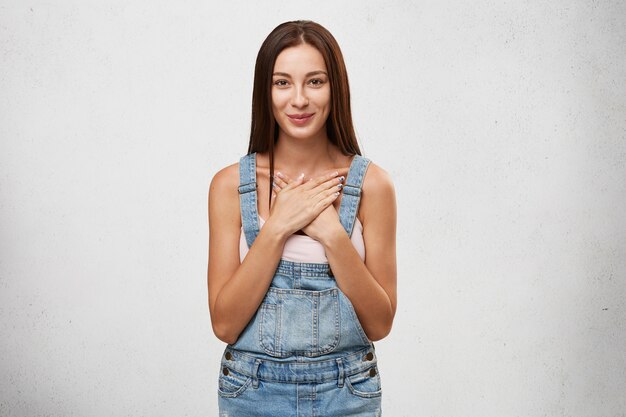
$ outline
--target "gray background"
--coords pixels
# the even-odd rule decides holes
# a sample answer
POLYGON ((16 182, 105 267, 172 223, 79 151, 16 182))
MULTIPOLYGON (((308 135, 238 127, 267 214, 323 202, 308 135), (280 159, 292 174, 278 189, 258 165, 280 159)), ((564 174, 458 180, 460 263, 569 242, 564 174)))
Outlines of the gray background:
POLYGON ((626 226, 623 213, 626 194, 626 5, 618 1, 443 1, 275 2, 67 1, 1 1, 0 6, 0 416, 216 416, 216 385, 222 345, 211 332, 206 300, 207 192, 210 179, 221 168, 237 161, 247 149, 254 58, 263 39, 280 22, 304 17, 321 22, 336 36, 345 54, 353 93, 353 113, 363 153, 392 174, 398 198, 398 259, 399 305, 393 333, 378 344, 386 416, 538 416, 626 416, 626 226))

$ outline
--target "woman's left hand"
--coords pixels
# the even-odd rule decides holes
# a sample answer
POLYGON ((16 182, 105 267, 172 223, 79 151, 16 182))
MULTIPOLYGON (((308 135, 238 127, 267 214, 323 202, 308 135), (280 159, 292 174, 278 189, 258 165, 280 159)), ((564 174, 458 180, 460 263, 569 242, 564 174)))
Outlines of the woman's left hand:
MULTIPOLYGON (((301 229, 308 236, 322 243, 334 233, 343 229, 339 219, 339 215, 333 204, 331 204, 326 208, 310 223, 301 229)), ((274 193, 279 193, 282 188, 293 181, 294 181, 285 174, 277 173, 274 178, 274 193)), ((344 178, 347 172, 343 173, 344 178)))

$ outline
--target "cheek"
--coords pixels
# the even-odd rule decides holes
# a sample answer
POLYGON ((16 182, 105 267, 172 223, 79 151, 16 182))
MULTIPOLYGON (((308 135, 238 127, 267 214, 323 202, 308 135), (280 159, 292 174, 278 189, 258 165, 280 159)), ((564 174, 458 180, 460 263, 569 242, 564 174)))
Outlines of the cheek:
POLYGON ((330 88, 321 91, 320 100, 321 103, 325 103, 323 105, 329 109, 331 105, 331 97, 330 88))
POLYGON ((286 94, 283 92, 279 90, 272 90, 271 96, 272 98, 272 105, 274 109, 278 109, 283 108, 287 100, 286 94))
POLYGON ((330 96, 325 102, 323 113, 324 113, 324 118, 326 121, 328 117, 329 117, 331 109, 331 105, 330 96))

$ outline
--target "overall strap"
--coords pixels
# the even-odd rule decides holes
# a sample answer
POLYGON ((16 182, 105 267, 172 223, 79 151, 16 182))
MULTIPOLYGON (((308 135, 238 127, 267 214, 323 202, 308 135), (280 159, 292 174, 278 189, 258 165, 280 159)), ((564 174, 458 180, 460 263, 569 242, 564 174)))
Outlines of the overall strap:
POLYGON ((241 157, 239 162, 240 184, 238 189, 240 200, 240 209, 243 228, 248 247, 251 247, 259 231, 257 200, 256 165, 256 152, 241 157))
POLYGON ((352 161, 343 189, 339 212, 340 222, 350 237, 351 237, 355 221, 359 206, 361 193, 362 183, 369 164, 371 161, 367 158, 363 157, 359 155, 355 155, 352 161))

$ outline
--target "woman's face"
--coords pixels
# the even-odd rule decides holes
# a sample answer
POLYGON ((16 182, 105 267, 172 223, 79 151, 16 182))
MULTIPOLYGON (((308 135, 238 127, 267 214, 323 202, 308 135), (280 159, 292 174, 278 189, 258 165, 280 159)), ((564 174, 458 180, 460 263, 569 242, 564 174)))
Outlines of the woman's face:
POLYGON ((274 66, 271 92, 273 114, 280 128, 280 133, 296 139, 305 139, 317 136, 321 133, 325 134, 325 124, 330 111, 331 90, 325 62, 320 52, 314 47, 308 44, 299 44, 301 45, 284 49, 278 56, 274 66))

